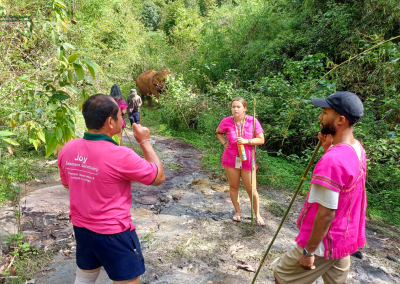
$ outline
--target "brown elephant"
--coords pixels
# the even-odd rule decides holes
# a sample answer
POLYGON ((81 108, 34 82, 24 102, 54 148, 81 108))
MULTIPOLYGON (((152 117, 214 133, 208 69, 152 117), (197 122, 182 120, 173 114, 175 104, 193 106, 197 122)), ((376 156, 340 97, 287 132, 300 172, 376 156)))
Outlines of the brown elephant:
POLYGON ((154 95, 158 100, 159 94, 165 91, 165 79, 169 74, 167 70, 158 71, 150 70, 146 72, 139 75, 136 81, 136 85, 141 96, 143 101, 147 96, 148 104, 149 106, 153 106, 153 102, 151 96, 154 95))

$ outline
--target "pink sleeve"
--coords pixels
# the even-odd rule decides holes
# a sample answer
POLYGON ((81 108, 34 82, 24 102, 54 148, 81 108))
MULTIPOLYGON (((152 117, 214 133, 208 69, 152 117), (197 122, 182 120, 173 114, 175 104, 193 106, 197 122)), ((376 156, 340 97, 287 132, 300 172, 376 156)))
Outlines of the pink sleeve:
POLYGON ((121 110, 126 110, 128 108, 128 104, 127 106, 125 103, 120 105, 119 106, 121 110))
POLYGON ((330 155, 325 154, 318 162, 315 167, 312 176, 311 183, 318 184, 326 187, 336 192, 340 192, 343 188, 350 176, 348 172, 345 168, 345 166, 336 159, 330 155))
POLYGON ((228 130, 228 127, 227 118, 223 118, 218 127, 219 128, 219 132, 224 133, 228 130))
POLYGON ((256 117, 255 120, 255 135, 257 135, 264 132, 264 131, 260 123, 256 117))
POLYGON ((146 185, 150 185, 155 179, 157 175, 158 171, 157 166, 153 163, 151 163, 141 157, 131 149, 127 148, 127 152, 124 159, 119 172, 124 178, 129 180, 138 182, 146 185))

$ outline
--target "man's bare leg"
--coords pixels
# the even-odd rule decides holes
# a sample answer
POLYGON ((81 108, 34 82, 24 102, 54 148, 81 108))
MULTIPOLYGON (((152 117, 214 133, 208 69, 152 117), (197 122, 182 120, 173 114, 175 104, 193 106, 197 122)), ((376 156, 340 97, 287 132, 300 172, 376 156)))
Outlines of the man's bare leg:
POLYGON ((83 270, 79 268, 77 268, 76 275, 75 284, 94 284, 96 281, 100 272, 101 267, 91 270, 83 270))

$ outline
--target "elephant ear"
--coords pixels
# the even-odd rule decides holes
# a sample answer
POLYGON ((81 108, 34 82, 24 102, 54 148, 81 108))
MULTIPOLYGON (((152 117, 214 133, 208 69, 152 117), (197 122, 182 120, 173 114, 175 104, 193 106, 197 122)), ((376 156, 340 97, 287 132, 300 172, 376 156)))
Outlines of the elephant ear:
POLYGON ((158 75, 159 77, 159 72, 158 72, 154 74, 152 78, 152 82, 155 86, 156 85, 159 83, 158 75))

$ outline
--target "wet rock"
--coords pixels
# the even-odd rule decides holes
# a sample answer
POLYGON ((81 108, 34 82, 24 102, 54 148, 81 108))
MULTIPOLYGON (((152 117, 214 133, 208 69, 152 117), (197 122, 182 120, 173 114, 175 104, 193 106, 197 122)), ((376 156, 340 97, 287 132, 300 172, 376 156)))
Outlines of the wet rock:
POLYGON ((356 252, 352 254, 350 255, 359 259, 363 259, 363 254, 359 251, 356 252))
POLYGON ((173 200, 177 202, 182 198, 181 195, 172 195, 173 200))
POLYGON ((388 254, 387 256, 387 260, 388 259, 395 262, 400 264, 400 259, 399 259, 388 254))
POLYGON ((159 198, 160 202, 165 203, 169 203, 169 200, 170 202, 173 198, 172 195, 168 194, 164 195, 159 196, 159 198))
POLYGON ((149 195, 144 195, 140 196, 134 200, 137 201, 135 202, 145 205, 152 205, 157 203, 159 198, 158 197, 156 194, 153 194, 149 195))
POLYGON ((51 233, 52 234, 50 235, 56 239, 60 239, 67 238, 72 234, 73 230, 72 228, 66 228, 64 229, 59 231, 55 231, 51 233))
POLYGON ((373 266, 368 265, 364 265, 360 267, 362 268, 356 268, 356 273, 359 273, 358 280, 366 281, 361 283, 394 283, 390 281, 392 280, 387 273, 382 270, 383 269, 373 267, 373 266), (387 281, 388 282, 383 282, 383 281, 387 281))

